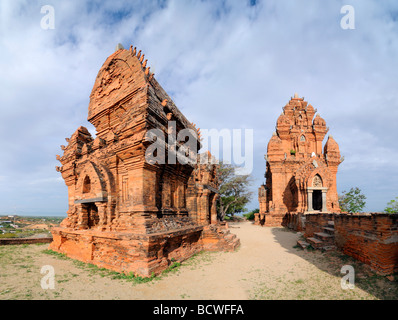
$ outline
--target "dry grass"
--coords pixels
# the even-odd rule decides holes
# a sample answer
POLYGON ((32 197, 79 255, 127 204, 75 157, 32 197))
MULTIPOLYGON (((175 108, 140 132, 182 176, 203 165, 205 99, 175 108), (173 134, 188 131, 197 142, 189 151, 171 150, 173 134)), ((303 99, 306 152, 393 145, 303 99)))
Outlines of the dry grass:
POLYGON ((202 252, 158 277, 149 280, 130 276, 125 276, 68 258, 58 254, 48 254, 47 244, 6 246, 0 246, 0 299, 18 299, 22 300, 35 299, 124 299, 223 299, 227 300, 242 299, 356 299, 398 299, 398 283, 375 274, 365 265, 338 252, 303 251, 294 247, 298 238, 298 234, 279 228, 263 228, 253 226, 249 223, 243 223, 230 230, 240 237, 242 245, 236 252, 229 253, 219 252, 202 252), (340 284, 342 276, 340 272, 342 265, 352 265, 356 271, 355 288, 351 290, 343 290, 340 284), (52 265, 55 271, 55 289, 42 289, 40 283, 43 276, 40 272, 43 265, 52 265))

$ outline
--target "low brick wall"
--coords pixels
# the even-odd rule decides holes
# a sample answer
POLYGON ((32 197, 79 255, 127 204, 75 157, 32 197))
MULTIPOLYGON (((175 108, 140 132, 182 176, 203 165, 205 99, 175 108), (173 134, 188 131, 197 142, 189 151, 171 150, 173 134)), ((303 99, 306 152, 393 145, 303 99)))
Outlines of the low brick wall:
MULTIPOLYGON (((285 215, 286 214, 276 214, 268 213, 264 215, 264 222, 263 226, 270 227, 278 227, 282 226, 285 215)), ((261 218, 261 215, 260 216, 261 218)))
POLYGON ((12 245, 27 244, 46 243, 51 243, 53 239, 52 237, 42 238, 44 237, 40 238, 4 238, 0 239, 0 245, 12 245))
POLYGON ((303 231, 305 228, 305 215, 302 213, 285 213, 287 214, 283 217, 282 226, 286 227, 295 231, 303 231))
POLYGON ((202 250, 201 237, 203 226, 196 226, 194 227, 187 227, 172 231, 148 234, 134 234, 125 232, 90 230, 76 230, 59 227, 52 228, 52 232, 54 240, 49 247, 53 250, 65 254, 70 258, 118 272, 128 273, 132 272, 137 275, 145 277, 149 277, 152 273, 159 274, 169 266, 171 259, 180 262, 185 260, 202 250))
POLYGON ((346 254, 351 256, 365 263, 370 265, 372 269, 382 274, 390 274, 398 271, 398 214, 393 214, 374 213, 370 214, 337 214, 334 216, 335 228, 335 240, 336 246, 346 254))
POLYGON ((54 241, 50 244, 49 248, 60 253, 66 254, 70 258, 89 263, 118 272, 128 273, 132 272, 138 276, 149 277, 153 273, 157 275, 166 269, 172 261, 181 262, 204 250, 213 251, 234 251, 240 244, 240 240, 227 229, 227 225, 220 224, 206 226, 202 225, 190 226, 178 229, 148 234, 141 233, 135 234, 127 232, 91 230, 77 230, 59 227, 52 228, 54 241))
POLYGON ((315 233, 324 231, 321 229, 328 224, 328 221, 334 221, 334 217, 338 214, 328 213, 318 213, 314 214, 306 214, 305 217, 305 232, 304 237, 313 237, 315 233))
POLYGON ((327 225, 328 221, 334 221, 335 246, 342 251, 342 252, 371 266, 372 269, 381 274, 390 274, 398 271, 398 214, 375 213, 361 214, 356 214, 319 213, 315 214, 305 214, 305 229, 304 238, 313 237, 315 232, 322 232, 322 227, 327 225))

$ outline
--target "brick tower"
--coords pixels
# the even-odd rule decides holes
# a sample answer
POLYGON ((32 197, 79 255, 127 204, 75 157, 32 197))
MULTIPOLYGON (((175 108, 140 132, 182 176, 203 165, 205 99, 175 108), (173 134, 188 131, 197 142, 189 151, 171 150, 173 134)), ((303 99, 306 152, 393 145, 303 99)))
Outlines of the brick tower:
POLYGON ((170 161, 170 157, 183 147, 183 141, 164 141, 166 136, 190 131, 189 139, 197 146, 197 150, 187 150, 188 154, 193 153, 193 158, 197 159, 200 146, 198 131, 184 116, 151 73, 143 54, 132 47, 128 51, 119 46, 116 51, 108 57, 98 73, 90 96, 88 119, 96 128, 96 138, 92 137, 86 127, 79 127, 67 140, 67 146, 62 146, 63 156, 56 156, 63 166, 57 167, 68 188, 68 214, 59 227, 52 230, 53 238, 50 248, 76 259, 121 272, 133 272, 142 276, 157 274, 169 266, 171 260, 182 261, 202 250, 234 250, 239 244, 239 239, 231 235, 225 239, 229 232, 216 218, 216 202, 218 191, 215 166, 207 166, 189 162, 185 163, 170 161), (157 132, 156 141, 165 142, 163 150, 168 150, 165 161, 148 161, 146 155, 153 141, 147 139, 150 132, 157 132))
POLYGON ((258 197, 261 208, 255 218, 256 224, 271 226, 281 226, 286 213, 295 214, 301 213, 305 214, 317 212, 340 212, 336 183, 336 176, 339 164, 343 161, 340 155, 339 146, 330 134, 322 151, 322 141, 329 130, 324 119, 320 117, 316 109, 301 98, 296 94, 284 108, 276 123, 276 130, 269 141, 265 157, 266 161, 266 183, 260 187, 258 197))

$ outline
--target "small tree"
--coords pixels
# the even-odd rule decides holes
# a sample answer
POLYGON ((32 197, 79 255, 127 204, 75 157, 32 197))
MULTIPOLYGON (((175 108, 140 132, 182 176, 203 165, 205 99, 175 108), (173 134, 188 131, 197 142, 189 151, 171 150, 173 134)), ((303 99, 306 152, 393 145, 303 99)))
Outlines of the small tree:
POLYGON ((389 213, 398 213, 398 197, 396 197, 396 198, 392 200, 387 203, 387 207, 384 210, 384 212, 389 213))
POLYGON ((362 191, 357 187, 354 188, 351 188, 349 192, 343 191, 341 196, 339 196, 339 204, 342 211, 347 212, 353 213, 362 211, 366 204, 365 199, 366 201, 366 196, 360 192, 362 191))
POLYGON ((226 216, 234 216, 235 213, 243 212, 245 209, 245 205, 250 201, 252 194, 248 189, 251 182, 250 175, 236 175, 235 172, 236 166, 230 164, 226 164, 219 162, 218 177, 220 185, 219 188, 220 195, 218 203, 218 215, 221 221, 226 216))

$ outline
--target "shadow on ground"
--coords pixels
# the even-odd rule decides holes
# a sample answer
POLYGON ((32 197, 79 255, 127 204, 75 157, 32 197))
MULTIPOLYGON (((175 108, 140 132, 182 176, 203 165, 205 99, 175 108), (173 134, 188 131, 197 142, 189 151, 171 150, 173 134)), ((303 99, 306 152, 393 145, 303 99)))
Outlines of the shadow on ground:
POLYGON ((341 278, 347 273, 341 273, 342 266, 349 265, 355 269, 355 286, 365 291, 378 299, 385 300, 398 300, 398 274, 395 274, 388 277, 379 275, 372 271, 369 266, 345 254, 339 250, 325 251, 311 249, 306 249, 304 250, 296 244, 292 244, 291 240, 287 239, 282 234, 286 232, 297 234, 297 239, 303 238, 296 232, 286 228, 272 228, 272 233, 278 243, 290 253, 297 255, 306 260, 321 270, 337 277, 341 278))

